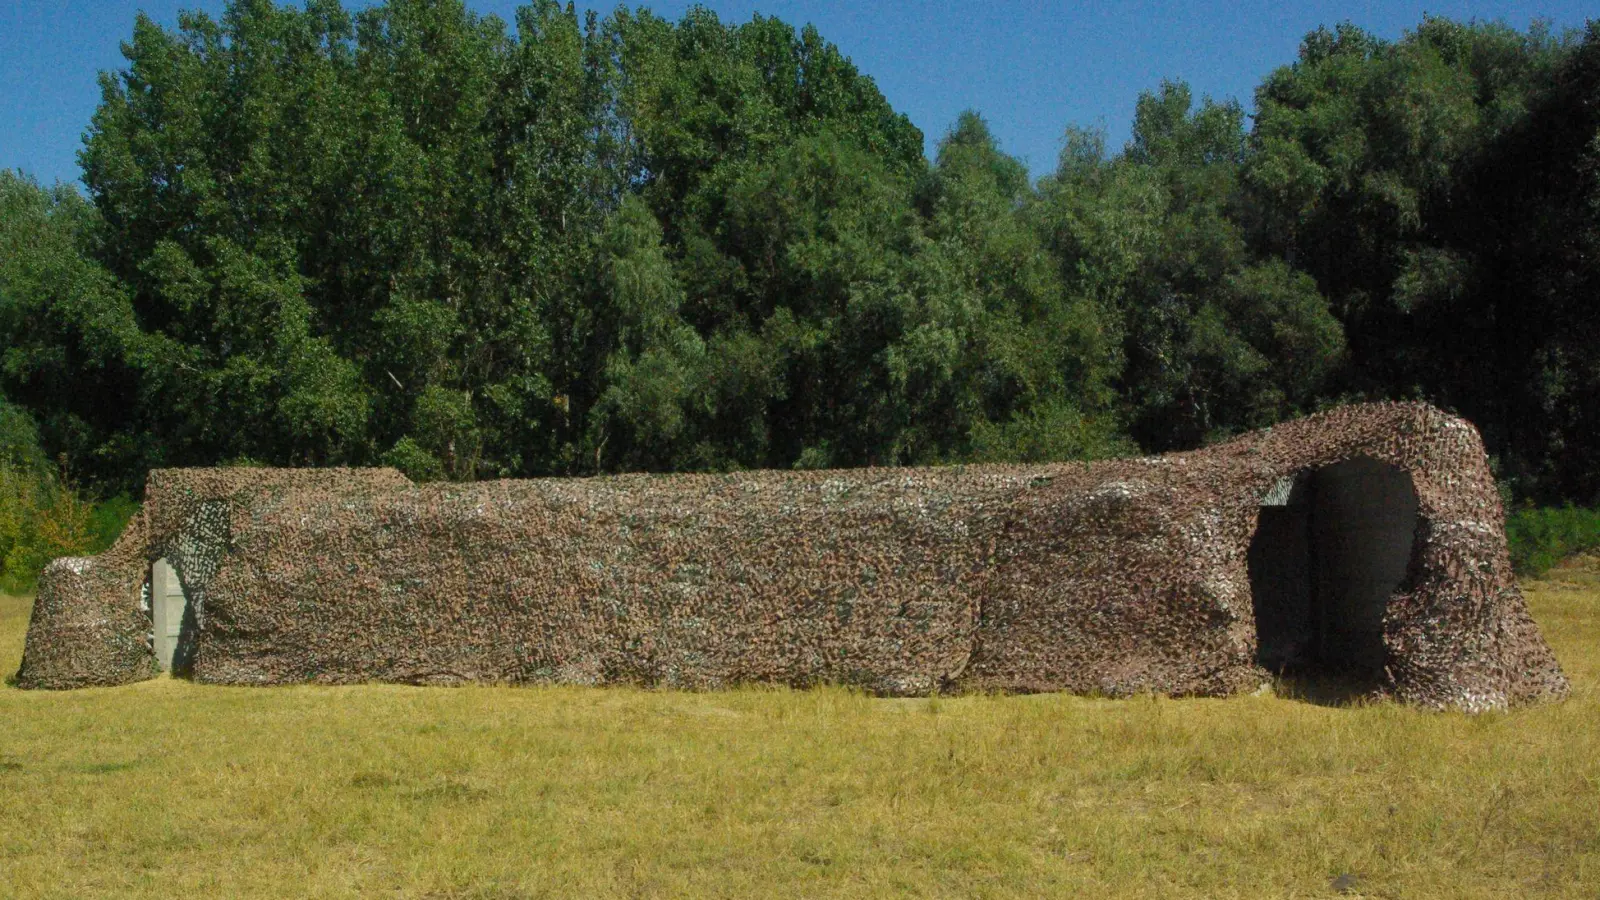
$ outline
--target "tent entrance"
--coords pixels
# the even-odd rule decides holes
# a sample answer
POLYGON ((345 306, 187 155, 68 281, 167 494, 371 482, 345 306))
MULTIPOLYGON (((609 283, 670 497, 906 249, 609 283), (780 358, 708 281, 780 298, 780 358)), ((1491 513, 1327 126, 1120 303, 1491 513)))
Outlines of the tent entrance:
POLYGON ((1293 675, 1331 675, 1371 682, 1381 676, 1385 660, 1383 621, 1389 599, 1405 580, 1417 523, 1417 500, 1411 476, 1403 470, 1367 457, 1360 457, 1283 480, 1264 497, 1248 560, 1258 644, 1258 662, 1270 671, 1293 675))
POLYGON ((151 567, 149 586, 154 650, 157 662, 162 671, 182 674, 188 671, 193 646, 192 633, 194 619, 190 614, 188 601, 178 571, 164 559, 158 559, 151 567))

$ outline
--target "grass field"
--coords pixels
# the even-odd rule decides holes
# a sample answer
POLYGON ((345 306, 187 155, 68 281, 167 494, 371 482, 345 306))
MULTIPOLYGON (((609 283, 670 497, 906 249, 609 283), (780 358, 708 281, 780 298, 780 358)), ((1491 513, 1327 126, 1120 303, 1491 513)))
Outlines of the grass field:
MULTIPOLYGON (((951 896, 956 897, 1600 897, 1600 566, 1566 568, 1527 588, 1534 612, 1575 685, 1570 702, 1477 718, 1384 705, 1334 708, 1267 696, 1212 700, 1105 700, 1058 696, 878 700, 839 690, 691 694, 619 689, 346 687, 220 688, 163 680, 121 688, 45 694, 0 687, 0 897, 382 897, 386 898, 951 896)), ((0 670, 15 671, 26 621, 27 600, 0 598, 0 670)))

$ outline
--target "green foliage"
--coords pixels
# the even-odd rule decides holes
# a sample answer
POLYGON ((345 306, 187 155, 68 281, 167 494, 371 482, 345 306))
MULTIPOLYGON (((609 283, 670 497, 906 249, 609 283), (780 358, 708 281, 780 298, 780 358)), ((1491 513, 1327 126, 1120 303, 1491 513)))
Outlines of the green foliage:
POLYGON ((39 441, 38 428, 26 410, 7 402, 0 395, 0 467, 22 472, 35 473, 44 471, 47 465, 39 441))
POLYGON ((1528 507, 1514 511, 1507 517, 1506 530, 1514 569, 1523 577, 1539 577, 1563 559, 1578 553, 1600 549, 1600 509, 1586 509, 1569 505, 1562 507, 1528 507))
POLYGON ((1045 406, 1036 406, 1002 423, 981 422, 974 428, 968 458, 975 462, 1046 462, 1068 460, 1090 460, 1132 455, 1138 446, 1120 435, 1115 421, 1098 421, 1072 404, 1058 403, 1045 406))
POLYGON ((106 500, 93 503, 90 511, 88 524, 89 540, 84 552, 94 554, 108 548, 119 538, 129 522, 140 510, 140 504, 125 494, 120 494, 106 500))
POLYGON ((1186 84, 1167 83, 1139 98, 1132 141, 1123 153, 1107 160, 1094 136, 1071 135, 1056 175, 1041 184, 1041 221, 1071 288, 1114 312, 1122 343, 1121 394, 1133 436, 1148 449, 1179 449, 1267 424, 1308 408, 1344 351, 1343 333, 1313 281, 1281 260, 1261 257, 1250 249, 1237 210, 1245 204, 1241 179, 1246 143, 1240 106, 1203 100, 1196 109, 1186 84))
POLYGON ((71 483, 50 469, 26 469, 0 461, 0 591, 19 594, 30 590, 43 567, 56 557, 90 555, 111 547, 140 506, 124 494, 96 504, 85 499, 71 483))
POLYGON ((32 424, 24 425, 10 413, 4 415, 8 443, 24 431, 37 433, 39 444, 53 453, 65 453, 72 462, 95 474, 123 473, 138 464, 137 434, 129 415, 139 388, 130 368, 160 350, 143 341, 120 283, 86 253, 99 224, 95 209, 65 185, 47 190, 19 174, 0 170, 0 336, 0 393, 30 414, 32 424))
POLYGON ((915 261, 923 297, 915 331, 894 360, 900 364, 899 380, 913 390, 912 426, 926 434, 939 425, 949 430, 928 456, 1002 460, 1096 458, 1127 448, 1112 383, 1122 362, 1115 341, 1115 313, 1086 292, 1072 290, 1040 230, 1040 206, 1020 162, 1001 152, 985 121, 971 112, 963 114, 944 141, 918 201, 925 212, 925 237, 915 261))
POLYGON ((101 521, 95 521, 93 507, 83 500, 64 479, 0 465, 0 591, 19 593, 30 589, 44 566, 57 557, 82 555, 99 549, 95 526, 120 529, 115 521, 121 509, 109 510, 101 521))
POLYGON ((629 196, 612 217, 601 240, 598 278, 597 319, 609 323, 595 358, 603 361, 603 379, 607 386, 596 403, 589 425, 596 470, 610 466, 636 470, 669 469, 691 451, 683 444, 690 432, 690 416, 707 411, 696 392, 705 376, 705 346, 697 331, 681 318, 684 294, 665 252, 661 228, 643 201, 629 196))
POLYGON ((1452 215, 1440 217, 1434 229, 1442 249, 1413 263, 1415 291, 1432 361, 1429 391, 1450 396, 1482 426, 1520 495, 1549 504, 1569 499, 1588 506, 1600 501, 1600 309, 1593 300, 1600 288, 1600 142, 1600 22, 1595 22, 1556 69, 1549 84, 1529 102, 1527 111, 1469 161, 1453 191, 1459 197, 1452 215))
MULTIPOLYGON (((1 384, 40 418, 47 446, 65 448, 97 482, 133 488, 145 468, 246 458, 277 465, 395 462, 419 477, 473 478, 613 469, 788 464, 820 428, 853 429, 861 420, 809 412, 821 387, 794 388, 817 366, 844 295, 874 278, 893 291, 909 272, 876 265, 875 221, 899 217, 902 244, 910 240, 909 184, 923 168, 920 134, 818 33, 762 18, 733 27, 698 9, 676 24, 624 10, 603 21, 544 0, 518 10, 513 28, 453 3, 396 0, 351 13, 330 1, 295 8, 238 0, 219 18, 186 13, 175 32, 138 18, 123 70, 107 75, 82 157, 92 205, 14 179, 5 186, 26 214, 6 215, 19 244, 48 231, 54 253, 36 262, 71 268, 84 289, 58 297, 73 281, 24 267, 28 289, 1 314, 17 341, 1 384), (840 234, 814 214, 859 194, 872 206, 840 234), (45 414, 53 398, 71 394, 82 406, 45 414), (825 284, 813 303, 800 304, 807 283, 825 284), (789 258, 753 261, 756 245, 789 258), (52 329, 47 314, 82 313, 52 329)), ((844 462, 893 454, 891 430, 839 438, 844 462)), ((873 332, 854 353, 881 356, 887 335, 873 332)), ((853 396, 882 389, 877 381, 829 387, 853 396)))
POLYGON ((43 566, 56 557, 96 553, 112 545, 139 506, 124 494, 98 504, 85 501, 62 473, 48 464, 39 443, 38 431, 28 413, 0 397, 0 591, 20 593, 30 589, 43 566))
POLYGON ((461 0, 389 0, 348 11, 335 0, 232 0, 219 17, 186 12, 172 31, 138 17, 120 70, 106 74, 81 157, 89 197, 0 172, 0 460, 37 480, 61 455, 98 495, 135 494, 151 466, 392 464, 419 480, 645 471, 1086 458, 1191 447, 1348 398, 1427 398, 1477 422, 1519 497, 1592 503, 1600 494, 1600 315, 1595 308, 1600 206, 1600 31, 1564 36, 1431 17, 1392 43, 1348 25, 1307 35, 1296 60, 1262 81, 1253 125, 1237 102, 1195 98, 1183 82, 1165 82, 1137 100, 1132 141, 1108 152, 1102 134, 1071 127, 1056 169, 1035 184, 976 112, 963 113, 927 161, 921 133, 818 31, 759 16, 734 25, 697 6, 676 22, 625 7, 604 18, 545 0, 519 8, 510 23, 472 13, 461 0))
POLYGON ((1344 328, 1350 356, 1328 384, 1329 394, 1373 398, 1424 398, 1462 413, 1477 424, 1523 496, 1591 502, 1600 494, 1600 423, 1591 412, 1600 408, 1600 321, 1591 305, 1596 259, 1595 104, 1600 32, 1556 37, 1538 26, 1526 33, 1489 23, 1462 24, 1430 16, 1398 42, 1386 42, 1349 25, 1308 35, 1296 63, 1271 73, 1256 93, 1258 116, 1245 169, 1251 197, 1247 222, 1257 248, 1311 274, 1344 328))
POLYGON ((391 466, 399 470, 413 481, 421 482, 441 480, 445 477, 445 470, 438 458, 410 437, 403 437, 380 459, 384 465, 391 466))

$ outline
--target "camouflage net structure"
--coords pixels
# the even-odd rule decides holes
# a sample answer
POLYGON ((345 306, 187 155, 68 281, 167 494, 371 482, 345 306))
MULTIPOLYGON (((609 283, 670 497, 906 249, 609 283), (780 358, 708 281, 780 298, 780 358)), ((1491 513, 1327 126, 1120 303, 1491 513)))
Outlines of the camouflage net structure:
POLYGON ((1195 452, 1092 463, 584 478, 414 485, 394 470, 153 470, 143 511, 113 548, 98 557, 55 560, 42 576, 18 684, 34 689, 120 684, 156 676, 146 584, 152 562, 165 557, 177 570, 190 603, 191 678, 217 684, 398 682, 631 683, 701 689, 748 682, 853 684, 887 696, 970 690, 1222 695, 1261 687, 1269 642, 1282 650, 1319 629, 1303 609, 1269 609, 1251 548, 1266 504, 1288 502, 1318 471, 1357 459, 1406 477, 1416 513, 1401 578, 1373 606, 1367 686, 1372 693, 1430 707, 1480 711, 1564 696, 1569 687, 1511 577, 1502 510, 1480 438, 1472 425, 1420 403, 1345 406, 1195 452))

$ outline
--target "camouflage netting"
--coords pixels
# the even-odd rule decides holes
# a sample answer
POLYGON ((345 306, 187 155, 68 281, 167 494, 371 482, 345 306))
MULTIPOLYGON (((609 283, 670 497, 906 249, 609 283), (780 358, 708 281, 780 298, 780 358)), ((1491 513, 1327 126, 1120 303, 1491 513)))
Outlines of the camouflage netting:
POLYGON ((1381 620, 1383 667, 1375 691, 1425 706, 1485 710, 1565 695, 1567 684, 1512 579, 1499 500, 1479 437, 1470 425, 1423 404, 1376 404, 1341 408, 1196 452, 1102 463, 555 479, 415 486, 391 470, 164 470, 151 473, 145 511, 111 551, 90 559, 58 560, 43 576, 19 683, 54 688, 129 682, 153 675, 149 614, 141 598, 151 561, 165 556, 179 572, 193 609, 193 678, 231 684, 476 681, 655 684, 706 689, 740 682, 847 683, 894 696, 960 689, 1223 695, 1261 685, 1247 556, 1263 497, 1284 479, 1362 456, 1396 466, 1411 476, 1418 509, 1409 565, 1381 620))

